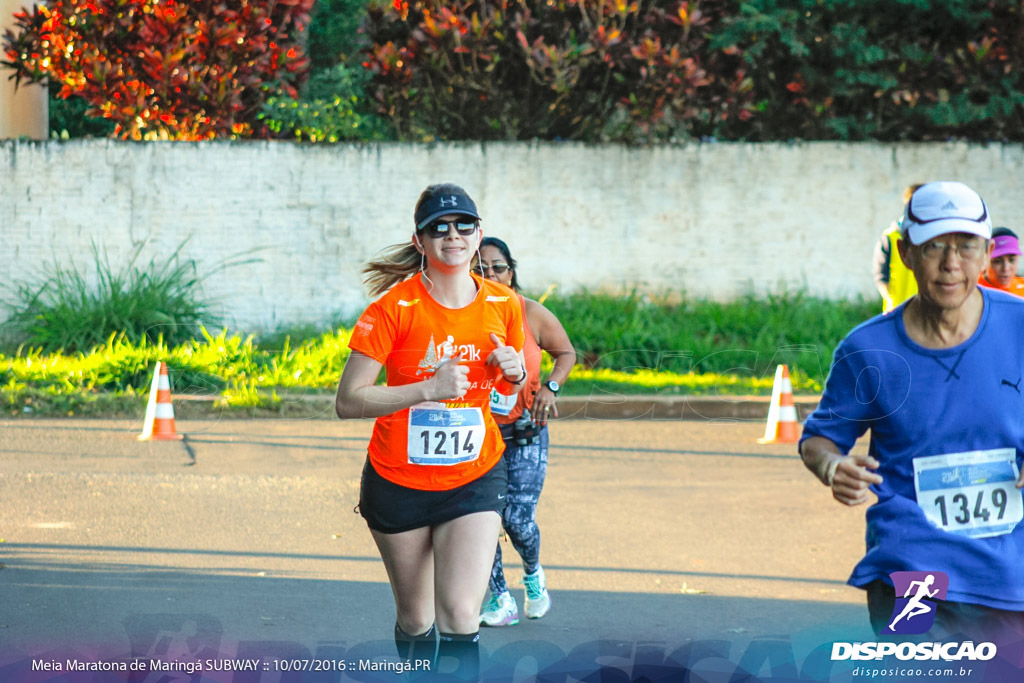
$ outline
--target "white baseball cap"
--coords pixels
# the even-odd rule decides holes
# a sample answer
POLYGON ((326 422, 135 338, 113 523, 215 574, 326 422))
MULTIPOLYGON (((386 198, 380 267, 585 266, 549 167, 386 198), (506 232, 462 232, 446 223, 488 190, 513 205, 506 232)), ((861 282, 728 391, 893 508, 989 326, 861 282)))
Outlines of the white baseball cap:
POLYGON ((985 204, 980 195, 963 183, 952 181, 938 181, 924 184, 914 192, 906 206, 901 226, 901 235, 915 245, 919 245, 940 235, 959 232, 977 235, 987 240, 992 237, 992 223, 985 204))

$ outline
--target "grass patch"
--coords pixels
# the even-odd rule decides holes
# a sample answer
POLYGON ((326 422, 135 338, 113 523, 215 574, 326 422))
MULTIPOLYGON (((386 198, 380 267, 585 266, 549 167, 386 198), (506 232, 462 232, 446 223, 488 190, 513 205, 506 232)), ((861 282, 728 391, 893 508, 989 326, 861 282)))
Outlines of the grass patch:
POLYGON ((166 360, 171 378, 173 396, 191 395, 215 400, 214 408, 225 410, 261 408, 272 412, 283 404, 278 392, 334 391, 348 352, 349 331, 327 332, 293 346, 286 339, 282 349, 270 352, 258 348, 251 337, 245 338, 222 331, 215 336, 201 328, 201 338, 171 348, 161 342, 150 344, 147 339, 135 344, 122 335, 111 337, 88 353, 48 353, 38 349, 16 351, 15 356, 0 356, 0 407, 8 417, 25 414, 130 415, 142 414, 156 360, 166 360))
MULTIPOLYGON (((751 298, 728 304, 705 302, 653 302, 638 296, 575 295, 563 298, 549 297, 545 303, 559 316, 577 347, 580 361, 565 386, 565 396, 599 393, 686 395, 770 395, 776 363, 789 363, 795 393, 820 393, 835 344, 849 329, 873 313, 874 303, 821 301, 801 295, 756 300, 751 298)), ((314 414, 330 413, 330 399, 348 355, 349 328, 316 333, 302 329, 297 331, 307 337, 295 343, 287 332, 265 338, 266 347, 256 343, 255 338, 229 334, 226 329, 215 335, 200 327, 199 337, 171 347, 162 338, 133 341, 124 334, 112 334, 89 351, 49 352, 39 348, 20 348, 10 355, 0 355, 0 410, 6 415, 70 415, 141 416, 156 360, 168 362, 174 396, 204 396, 206 409, 244 415, 305 414, 311 411, 300 406, 315 403, 314 414)), ((541 366, 546 374, 551 368, 547 357, 541 366)))
POLYGON ((560 319, 577 349, 578 360, 586 369, 608 369, 640 375, 642 370, 681 375, 712 375, 770 380, 778 363, 789 364, 795 387, 820 388, 827 374, 835 344, 852 328, 877 313, 878 303, 872 300, 837 301, 812 297, 802 292, 782 293, 761 298, 747 296, 729 303, 702 300, 671 302, 668 297, 654 298, 633 293, 622 296, 588 293, 547 297, 544 304, 560 319))
POLYGON ((251 262, 244 254, 222 261, 201 275, 194 260, 179 256, 187 239, 164 261, 150 260, 147 264, 137 265, 144 243, 139 245, 122 268, 114 268, 94 243, 92 250, 92 278, 75 265, 63 266, 55 262, 47 266, 35 281, 20 281, 13 284, 13 299, 2 303, 11 311, 5 323, 5 343, 20 343, 44 352, 66 352, 84 351, 100 346, 111 336, 122 336, 135 344, 145 341, 176 346, 199 336, 202 326, 217 327, 219 323, 210 306, 198 293, 203 279, 225 268, 251 262))

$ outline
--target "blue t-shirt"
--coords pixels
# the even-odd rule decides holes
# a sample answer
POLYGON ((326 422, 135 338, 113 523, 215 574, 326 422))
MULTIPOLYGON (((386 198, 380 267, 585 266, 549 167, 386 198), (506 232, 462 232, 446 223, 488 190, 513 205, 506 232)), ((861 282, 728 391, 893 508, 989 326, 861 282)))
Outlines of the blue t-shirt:
MULTIPOLYGON (((978 539, 946 531, 927 519, 916 498, 914 475, 914 458, 979 450, 1014 448, 1018 467, 1024 456, 1024 299, 982 288, 983 310, 977 330, 966 342, 949 349, 926 349, 908 338, 903 321, 903 306, 859 325, 838 345, 820 405, 806 421, 801 439, 819 435, 832 441, 846 454, 867 430, 871 430, 869 453, 878 461, 883 484, 870 487, 879 500, 867 510, 866 553, 849 578, 850 585, 863 586, 894 571, 944 571, 949 577, 947 600, 985 605, 1007 610, 1024 611, 1024 524, 1018 524, 1010 533, 978 539)), ((1012 489, 1011 495, 1021 496, 1020 490, 1012 489)))

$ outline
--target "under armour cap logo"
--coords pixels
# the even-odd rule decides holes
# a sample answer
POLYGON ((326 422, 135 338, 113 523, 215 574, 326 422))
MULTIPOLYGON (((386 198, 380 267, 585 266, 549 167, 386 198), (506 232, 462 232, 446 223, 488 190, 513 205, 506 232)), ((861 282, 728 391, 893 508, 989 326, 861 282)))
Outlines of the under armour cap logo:
POLYGON ((440 205, 442 208, 450 206, 454 207, 458 207, 458 201, 456 195, 452 195, 447 198, 443 197, 440 198, 440 205))
POLYGON ((957 210, 958 206, 949 199, 941 208, 943 210, 957 210))

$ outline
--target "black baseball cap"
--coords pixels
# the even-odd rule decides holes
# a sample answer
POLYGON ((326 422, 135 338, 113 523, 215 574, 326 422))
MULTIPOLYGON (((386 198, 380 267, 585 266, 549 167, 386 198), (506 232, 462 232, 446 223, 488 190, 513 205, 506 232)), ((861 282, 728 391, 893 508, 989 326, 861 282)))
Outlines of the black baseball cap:
POLYGON ((417 231, 422 229, 428 224, 442 216, 454 214, 469 216, 477 220, 481 219, 474 202, 468 195, 462 192, 446 192, 437 194, 424 201, 416 210, 414 218, 417 231))

